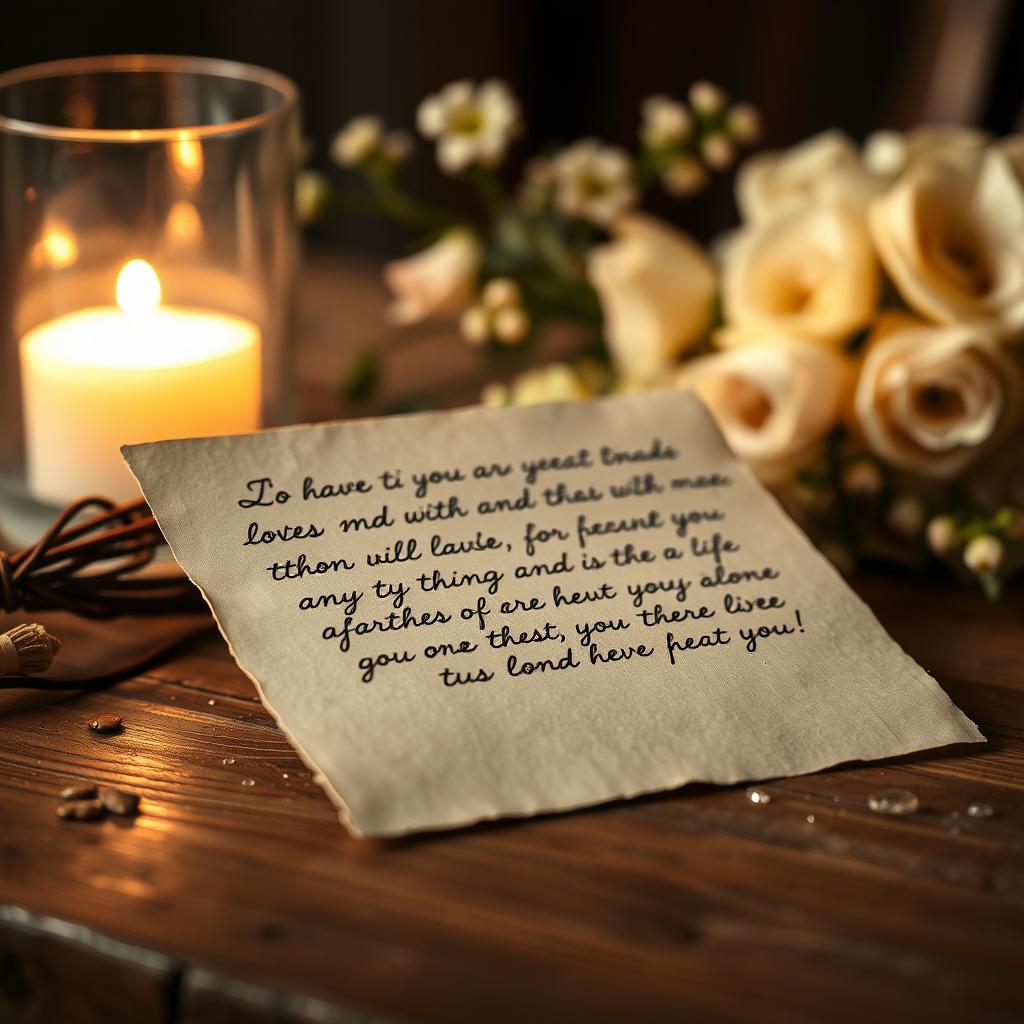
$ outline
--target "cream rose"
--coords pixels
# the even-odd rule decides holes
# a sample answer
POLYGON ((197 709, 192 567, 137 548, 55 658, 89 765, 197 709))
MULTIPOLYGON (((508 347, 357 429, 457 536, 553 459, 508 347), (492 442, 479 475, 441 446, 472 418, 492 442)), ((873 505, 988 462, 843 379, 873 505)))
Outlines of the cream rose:
POLYGON ((905 318, 882 319, 867 348, 856 384, 853 407, 856 423, 868 447, 886 463, 937 480, 953 479, 1019 424, 1022 395, 1021 371, 1011 357, 988 335, 969 325, 946 327, 925 324, 905 318))
POLYGON ((847 360, 831 350, 791 337, 765 337, 758 343, 699 358, 683 366, 677 377, 677 385, 693 390, 705 403, 734 453, 749 464, 761 478, 771 483, 779 482, 793 473, 837 423, 848 387, 850 370, 847 360))
POLYGON ((871 230, 882 261, 906 303, 925 318, 946 324, 971 324, 987 328, 1004 338, 1014 338, 1024 332, 1024 189, 1005 153, 993 148, 979 162, 916 162, 889 192, 874 202, 869 213, 871 230))
POLYGON ((401 324, 418 322, 432 316, 458 313, 472 300, 481 260, 481 246, 475 235, 466 230, 454 229, 444 234, 437 242, 415 255, 387 264, 384 271, 385 281, 396 297, 388 312, 392 320, 401 324))
POLYGON ((842 206, 805 202, 786 206, 769 219, 746 226, 732 237, 726 250, 723 277, 723 311, 729 329, 722 335, 726 345, 746 339, 752 332, 778 332, 799 335, 820 343, 838 345, 870 321, 877 305, 878 268, 866 227, 861 219, 842 206))
POLYGON ((715 271, 705 252, 692 239, 659 220, 644 214, 629 214, 618 219, 613 226, 613 241, 595 248, 588 259, 588 273, 600 299, 605 318, 606 339, 617 368, 628 377, 645 379, 653 377, 689 346, 699 340, 709 326, 716 289, 715 271))
POLYGON ((811 201, 843 204, 855 211, 864 213, 869 202, 883 190, 886 181, 865 167, 855 143, 841 132, 829 131, 815 136, 788 150, 778 153, 762 153, 749 157, 741 166, 737 176, 736 189, 737 203, 745 221, 758 221, 774 215, 783 207, 793 202, 811 201))

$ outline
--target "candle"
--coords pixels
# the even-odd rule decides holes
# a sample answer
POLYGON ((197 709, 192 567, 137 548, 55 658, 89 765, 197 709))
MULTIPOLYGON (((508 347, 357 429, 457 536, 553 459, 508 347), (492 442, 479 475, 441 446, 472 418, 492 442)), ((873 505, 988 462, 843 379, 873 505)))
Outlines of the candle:
POLYGON ((29 490, 39 500, 58 505, 89 493, 124 501, 138 495, 138 489, 119 452, 120 445, 173 438, 248 432, 260 426, 260 331, 253 322, 238 316, 206 310, 161 305, 161 285, 153 268, 143 260, 131 260, 120 270, 116 290, 117 305, 83 309, 42 324, 22 336, 20 349, 29 490))

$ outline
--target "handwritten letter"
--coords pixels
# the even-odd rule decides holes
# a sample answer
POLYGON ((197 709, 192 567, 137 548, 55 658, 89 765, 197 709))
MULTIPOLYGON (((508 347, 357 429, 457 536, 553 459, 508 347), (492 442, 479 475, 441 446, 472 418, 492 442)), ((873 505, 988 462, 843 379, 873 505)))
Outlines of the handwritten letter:
POLYGON ((875 759, 982 737, 923 670, 907 657, 726 446, 696 398, 672 391, 584 404, 457 412, 284 429, 245 436, 163 442, 124 449, 178 561, 205 594, 235 656, 355 833, 389 835, 583 806, 701 781, 723 783, 807 773, 844 761, 875 759))

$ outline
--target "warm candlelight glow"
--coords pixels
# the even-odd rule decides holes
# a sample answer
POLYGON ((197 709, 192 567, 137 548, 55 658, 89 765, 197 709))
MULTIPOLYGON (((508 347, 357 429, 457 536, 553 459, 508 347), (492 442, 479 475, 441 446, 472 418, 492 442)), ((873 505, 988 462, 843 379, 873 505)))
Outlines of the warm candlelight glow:
POLYGON ((142 259, 132 259, 125 263, 118 275, 116 286, 116 303, 123 311, 134 314, 153 309, 161 302, 161 287, 158 275, 150 264, 142 259))
POLYGON ((211 310, 163 304, 160 276, 145 259, 133 258, 122 266, 116 278, 116 304, 82 309, 37 326, 20 339, 29 485, 37 498, 59 505, 79 494, 96 491, 124 501, 137 490, 119 455, 119 445, 174 437, 246 432, 258 428, 260 421, 260 331, 253 322, 238 316, 211 310))

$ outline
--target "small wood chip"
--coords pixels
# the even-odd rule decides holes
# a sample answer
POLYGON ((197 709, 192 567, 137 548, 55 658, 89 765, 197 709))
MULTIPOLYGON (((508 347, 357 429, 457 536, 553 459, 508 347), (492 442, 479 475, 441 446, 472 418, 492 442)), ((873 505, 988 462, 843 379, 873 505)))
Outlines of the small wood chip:
POLYGON ((89 722, 89 726, 92 731, 99 733, 114 733, 120 731, 122 727, 122 720, 120 716, 109 714, 104 714, 95 717, 89 722))
POLYGON ((60 792, 60 799, 66 801, 82 800, 95 798, 97 795, 97 785, 89 783, 83 783, 68 786, 60 792))
POLYGON ((98 800, 75 800, 59 804, 56 811, 58 817, 64 819, 84 821, 100 819, 104 813, 104 805, 98 800))
POLYGON ((135 794, 107 787, 100 787, 99 792, 99 800, 103 807, 112 814, 119 816, 132 816, 137 812, 140 798, 135 794))

